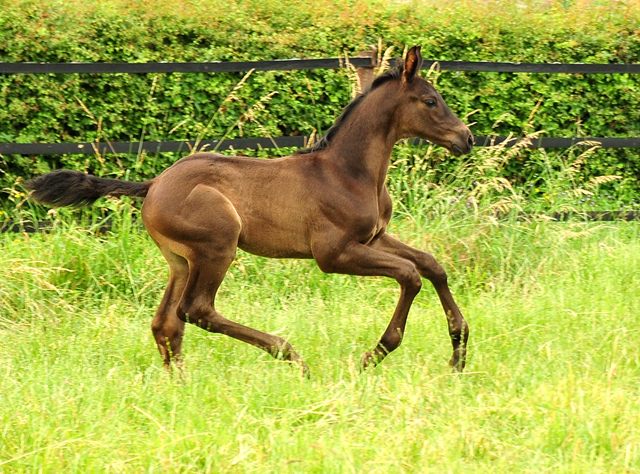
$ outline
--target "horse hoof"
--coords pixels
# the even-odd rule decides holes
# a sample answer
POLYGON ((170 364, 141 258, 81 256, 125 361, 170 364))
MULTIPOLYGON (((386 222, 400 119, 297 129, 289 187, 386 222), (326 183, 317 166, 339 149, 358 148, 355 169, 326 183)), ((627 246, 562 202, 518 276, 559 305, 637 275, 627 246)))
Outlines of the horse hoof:
POLYGON ((367 352, 362 356, 360 364, 360 370, 363 371, 369 368, 374 367, 376 366, 378 362, 377 361, 375 355, 373 351, 369 352, 367 352))
POLYGON ((309 379, 311 378, 310 370, 306 363, 302 362, 300 362, 301 373, 304 378, 309 379))

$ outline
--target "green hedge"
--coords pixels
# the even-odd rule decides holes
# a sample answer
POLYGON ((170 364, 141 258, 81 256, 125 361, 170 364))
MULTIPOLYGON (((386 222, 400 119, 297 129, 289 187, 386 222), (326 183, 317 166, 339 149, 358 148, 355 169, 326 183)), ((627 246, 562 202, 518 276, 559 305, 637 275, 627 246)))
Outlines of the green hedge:
MULTIPOLYGON (((411 2, 300 0, 233 0, 212 2, 124 1, 89 2, 51 0, 21 1, 4 1, 0 16, 0 61, 70 62, 227 61, 333 57, 362 50, 381 40, 399 55, 405 45, 422 44, 424 58, 492 61, 640 63, 640 13, 633 2, 545 2, 463 1, 455 2, 415 1, 411 2)), ((303 72, 254 72, 231 99, 229 95, 244 74, 0 75, 0 142, 41 142, 169 140, 222 137, 257 101, 264 100, 264 108, 254 107, 254 116, 227 136, 299 135, 325 131, 351 98, 351 87, 346 70, 320 70, 303 72)), ((528 130, 544 130, 546 136, 640 136, 640 77, 632 75, 573 75, 441 72, 436 83, 453 110, 462 117, 478 109, 470 118, 475 135, 520 133, 537 103, 541 102, 528 130)), ((132 180, 153 176, 178 158, 174 153, 150 156, 106 156, 103 161, 91 156, 2 156, 0 188, 14 188, 19 180, 60 166, 84 169, 104 175, 127 173, 132 180)), ((588 175, 624 174, 624 186, 639 189, 640 152, 632 150, 601 150, 589 158, 586 171, 588 175)), ((510 164, 509 174, 515 179, 522 175, 526 162, 510 164)), ((442 151, 435 160, 449 159, 442 151)))

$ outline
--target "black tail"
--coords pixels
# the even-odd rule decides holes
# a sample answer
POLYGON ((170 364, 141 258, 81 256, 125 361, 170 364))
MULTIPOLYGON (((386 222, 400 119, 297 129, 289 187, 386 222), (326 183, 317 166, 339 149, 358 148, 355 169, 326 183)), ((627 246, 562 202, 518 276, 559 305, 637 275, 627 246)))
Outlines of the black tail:
POLYGON ((81 206, 93 204, 98 198, 105 196, 132 196, 145 197, 153 181, 139 183, 109 179, 100 178, 81 172, 69 170, 57 170, 27 181, 25 187, 32 191, 30 198, 39 203, 60 207, 67 206, 81 206))

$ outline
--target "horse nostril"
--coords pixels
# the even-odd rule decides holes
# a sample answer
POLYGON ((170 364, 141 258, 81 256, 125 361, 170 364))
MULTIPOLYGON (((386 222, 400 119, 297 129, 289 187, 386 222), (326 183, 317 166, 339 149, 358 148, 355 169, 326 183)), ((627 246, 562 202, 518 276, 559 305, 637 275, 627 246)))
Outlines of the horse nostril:
POLYGON ((472 148, 474 145, 474 138, 472 134, 469 134, 468 140, 467 141, 469 148, 472 148))

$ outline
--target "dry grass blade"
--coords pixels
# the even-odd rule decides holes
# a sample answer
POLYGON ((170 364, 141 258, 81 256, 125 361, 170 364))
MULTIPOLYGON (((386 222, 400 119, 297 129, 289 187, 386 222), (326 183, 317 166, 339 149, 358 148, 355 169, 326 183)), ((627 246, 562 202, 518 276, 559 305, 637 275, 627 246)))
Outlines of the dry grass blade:
POLYGON ((378 55, 377 60, 377 68, 375 69, 374 76, 378 76, 386 71, 390 68, 390 62, 393 58, 394 47, 392 45, 384 50, 384 53, 382 53, 383 47, 382 41, 383 40, 379 39, 377 50, 378 55))
POLYGON ((256 117, 259 112, 266 110, 266 105, 279 91, 273 91, 262 97, 240 116, 236 122, 229 127, 223 136, 216 145, 213 150, 215 152, 232 131, 237 127, 242 135, 243 126, 248 121, 258 124, 259 128, 265 136, 271 138, 269 133, 258 121, 256 117))
MULTIPOLYGON (((76 99, 85 113, 97 128, 97 135, 95 141, 91 143, 95 156, 102 167, 102 169, 106 169, 107 167, 105 159, 107 151, 105 151, 102 155, 99 148, 100 138, 103 137, 120 168, 121 172, 119 176, 124 175, 124 167, 111 142, 104 131, 102 125, 103 121, 102 118, 98 119, 95 116, 84 103, 80 98, 76 97, 76 99)), ((154 79, 154 86, 157 81, 157 75, 154 79)))
MULTIPOLYGON (((220 105, 203 129, 199 132, 194 145, 191 149, 192 154, 204 149, 199 149, 199 145, 203 138, 210 128, 219 114, 223 114, 226 105, 236 100, 239 100, 238 93, 244 86, 249 78, 256 69, 250 69, 234 87, 220 105)), ((228 130, 224 137, 226 137, 233 127, 228 130)), ((180 124, 173 128, 176 129, 180 124)))
POLYGON ((360 78, 357 72, 357 68, 350 62, 349 57, 347 52, 345 50, 344 57, 344 64, 348 79, 351 84, 351 97, 352 99, 356 97, 362 93, 362 86, 360 78))
POLYGON ((617 175, 609 175, 605 176, 600 176, 592 178, 585 186, 589 188, 594 188, 599 186, 603 184, 621 180, 623 176, 617 175))

